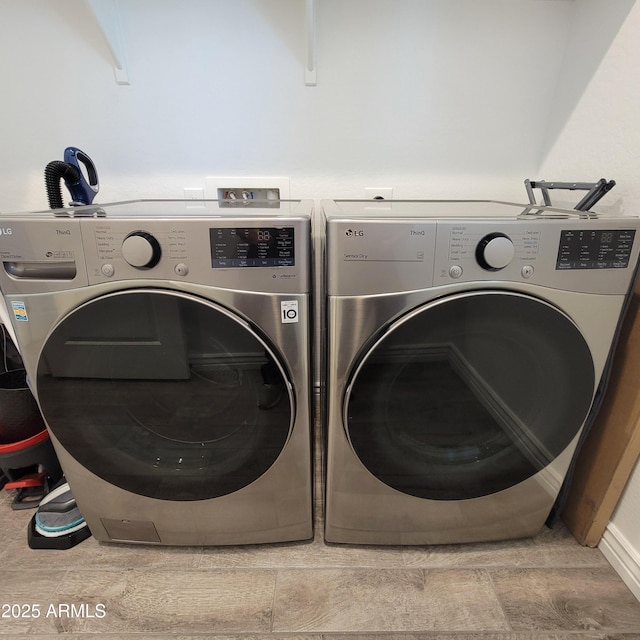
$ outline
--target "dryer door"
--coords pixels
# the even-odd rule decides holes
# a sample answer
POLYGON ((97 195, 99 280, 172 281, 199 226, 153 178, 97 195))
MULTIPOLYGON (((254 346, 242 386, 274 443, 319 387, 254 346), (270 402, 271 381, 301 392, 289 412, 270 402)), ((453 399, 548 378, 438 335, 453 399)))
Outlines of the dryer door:
POLYGON ((37 369, 37 395, 48 426, 65 450, 91 473, 129 492, 159 499, 187 501, 207 499, 232 493, 251 483, 267 471, 285 447, 293 423, 294 397, 283 366, 272 347, 250 325, 220 306, 188 294, 150 289, 123 291, 97 298, 75 309, 54 328, 43 347, 37 369))
POLYGON ((557 308, 532 297, 515 293, 485 291, 451 296, 420 307, 394 323, 367 351, 354 371, 346 393, 344 422, 350 443, 360 460, 380 481, 406 494, 434 500, 460 500, 488 495, 516 485, 549 465, 579 433, 593 400, 595 375, 589 348, 575 324, 557 308))

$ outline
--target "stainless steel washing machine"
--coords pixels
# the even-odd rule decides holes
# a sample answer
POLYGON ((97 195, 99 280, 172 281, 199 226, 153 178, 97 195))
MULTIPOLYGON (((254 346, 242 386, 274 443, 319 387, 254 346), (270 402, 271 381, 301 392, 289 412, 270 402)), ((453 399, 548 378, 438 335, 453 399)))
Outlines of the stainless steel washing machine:
POLYGON ((149 200, 0 217, 0 283, 31 384, 67 479, 94 537, 102 541, 136 542, 169 545, 219 545, 261 543, 306 539, 312 536, 312 489, 310 395, 310 226, 312 201, 284 201, 260 208, 235 207, 214 201, 155 201, 149 200))
POLYGON ((327 351, 327 397, 326 540, 332 542, 380 544, 429 544, 483 541, 530 536, 543 526, 556 499, 597 392, 636 269, 640 242, 639 218, 612 217, 496 202, 384 202, 322 201, 326 225, 327 351))

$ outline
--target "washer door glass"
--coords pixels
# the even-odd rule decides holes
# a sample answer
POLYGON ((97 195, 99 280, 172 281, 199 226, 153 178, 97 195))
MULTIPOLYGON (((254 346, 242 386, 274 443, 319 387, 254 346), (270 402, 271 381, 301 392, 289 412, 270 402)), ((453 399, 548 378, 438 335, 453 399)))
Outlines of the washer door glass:
POLYGON ((42 412, 53 434, 70 455, 95 475, 130 492, 159 499, 187 501, 212 498, 232 493, 256 480, 272 466, 288 440, 294 413, 294 400, 282 366, 271 347, 248 324, 221 307, 194 296, 159 290, 131 290, 104 296, 77 308, 57 325, 45 343, 38 365, 36 386, 42 412))
POLYGON ((366 468, 385 484, 406 494, 434 500, 460 500, 488 495, 516 485, 549 465, 577 435, 588 413, 594 393, 594 368, 589 348, 575 324, 554 306, 521 294, 485 291, 449 297, 423 306, 394 323, 363 356, 352 377, 345 400, 345 425, 352 447, 366 468))

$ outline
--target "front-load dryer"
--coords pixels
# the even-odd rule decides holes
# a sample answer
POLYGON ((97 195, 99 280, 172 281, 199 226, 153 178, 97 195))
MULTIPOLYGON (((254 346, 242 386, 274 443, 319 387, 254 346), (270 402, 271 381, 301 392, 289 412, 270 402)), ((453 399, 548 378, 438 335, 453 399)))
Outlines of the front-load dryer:
POLYGON ((310 395, 310 239, 311 201, 284 201, 250 209, 216 201, 135 201, 2 217, 0 283, 30 381, 66 477, 91 532, 97 540, 175 545, 217 545, 262 543, 308 539, 312 534, 312 489, 310 395))
POLYGON ((327 373, 326 540, 330 542, 380 544, 430 544, 484 541, 533 535, 544 525, 559 491, 597 393, 634 276, 640 244, 639 218, 610 217, 494 202, 375 202, 323 201, 326 223, 327 373))

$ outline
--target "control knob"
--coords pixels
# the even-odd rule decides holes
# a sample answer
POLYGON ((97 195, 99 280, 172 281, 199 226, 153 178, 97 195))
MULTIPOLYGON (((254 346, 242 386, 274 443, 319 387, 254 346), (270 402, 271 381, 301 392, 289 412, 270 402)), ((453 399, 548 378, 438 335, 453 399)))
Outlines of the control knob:
POLYGON ((515 249, 513 243, 509 237, 501 233, 495 232, 484 237, 479 243, 476 249, 476 257, 477 261, 482 268, 489 271, 497 271, 507 266, 511 261, 515 254, 515 249))
POLYGON ((161 256, 161 248, 159 243, 155 237, 146 231, 134 231, 125 237, 121 247, 123 257, 128 264, 139 269, 151 268, 158 264, 161 256))

